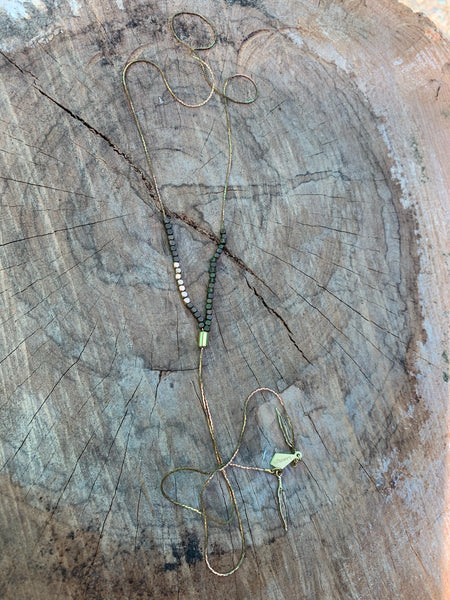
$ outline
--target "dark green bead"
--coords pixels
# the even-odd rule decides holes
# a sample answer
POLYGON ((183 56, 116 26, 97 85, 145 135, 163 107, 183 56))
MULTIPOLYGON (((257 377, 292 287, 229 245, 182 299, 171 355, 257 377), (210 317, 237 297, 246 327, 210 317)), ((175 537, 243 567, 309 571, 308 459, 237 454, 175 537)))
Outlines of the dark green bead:
POLYGON ((204 331, 209 332, 210 330, 210 325, 206 325, 205 323, 204 330, 204 331))
POLYGON ((209 318, 205 319, 204 326, 210 326, 211 324, 211 319, 207 319, 209 318))

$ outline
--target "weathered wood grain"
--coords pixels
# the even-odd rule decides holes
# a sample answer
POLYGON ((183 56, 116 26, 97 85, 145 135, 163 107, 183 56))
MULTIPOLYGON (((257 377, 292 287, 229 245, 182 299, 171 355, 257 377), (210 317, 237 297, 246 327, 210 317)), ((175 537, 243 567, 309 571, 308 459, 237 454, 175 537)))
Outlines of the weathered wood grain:
MULTIPOLYGON (((231 2, 92 2, 27 6, 31 19, 16 20, 1 11, 2 55, 0 62, 1 319, 0 364, 0 597, 7 599, 155 598, 312 599, 445 599, 449 544, 446 452, 448 372, 448 314, 446 278, 449 171, 450 57, 447 41, 423 18, 392 2, 283 2, 275 0, 231 2), (229 252, 221 259, 210 348, 206 353, 205 382, 223 455, 230 454, 237 440, 244 398, 257 386, 270 386, 284 395, 305 460, 285 477, 290 530, 285 534, 277 514, 275 481, 254 473, 233 475, 246 526, 247 558, 239 572, 219 581, 205 569, 201 520, 165 502, 158 487, 162 476, 173 467, 195 464, 209 470, 214 462, 196 383, 196 331, 175 290, 169 256, 142 150, 121 89, 121 69, 131 56, 158 60, 183 98, 191 99, 205 93, 205 82, 170 36, 168 17, 177 10, 195 10, 212 19, 221 37, 207 58, 223 78, 241 71, 257 80, 261 97, 251 106, 230 106, 235 149, 226 218, 229 252)), ((174 217, 192 297, 202 301, 213 232, 217 231, 227 152, 224 113, 218 98, 196 112, 174 103, 154 72, 138 67, 131 79, 164 197, 174 217)), ((282 442, 272 405, 261 402, 253 408, 241 455, 243 463, 261 465, 282 442)), ((240 545, 236 531, 213 530, 212 554, 215 564, 227 568, 240 545)), ((195 503, 201 481, 180 478, 176 484, 180 500, 195 503)))

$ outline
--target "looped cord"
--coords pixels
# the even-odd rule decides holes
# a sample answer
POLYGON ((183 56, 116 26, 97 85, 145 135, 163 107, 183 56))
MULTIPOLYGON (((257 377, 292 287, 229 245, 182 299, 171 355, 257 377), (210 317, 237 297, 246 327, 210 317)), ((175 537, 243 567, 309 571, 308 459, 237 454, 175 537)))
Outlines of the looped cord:
MULTIPOLYGON (((286 509, 284 498, 284 489, 282 483, 282 475, 283 469, 271 469, 239 464, 234 461, 241 447, 243 438, 248 422, 248 405, 250 401, 257 393, 266 392, 273 394, 278 400, 282 408, 282 412, 276 409, 279 424, 287 445, 291 449, 290 441, 293 440, 293 428, 282 398, 278 393, 269 388, 262 387, 255 390, 249 395, 244 403, 242 425, 237 444, 231 456, 227 461, 211 471, 206 471, 196 467, 180 467, 172 470, 164 476, 161 482, 161 491, 165 498, 173 504, 180 507, 194 512, 202 516, 204 528, 204 551, 205 561, 208 567, 217 576, 228 576, 235 572, 241 565, 245 556, 245 536, 240 512, 235 493, 228 476, 227 469, 232 468, 266 473, 276 476, 278 481, 277 494, 277 501, 279 513, 284 529, 287 530, 286 509), (234 567, 229 571, 221 572, 212 567, 209 556, 209 528, 207 524, 211 521, 222 526, 230 524, 235 514, 236 516, 240 533, 241 545, 240 556, 234 567), (203 484, 200 493, 200 509, 190 506, 172 498, 165 488, 166 481, 172 476, 184 471, 208 476, 203 484), (208 513, 205 504, 204 493, 217 474, 221 475, 226 485, 231 502, 230 517, 225 520, 219 520, 208 513), (281 414, 289 429, 287 438, 285 424, 281 425, 281 414)), ((215 447, 217 447, 215 435, 211 427, 210 432, 215 447)), ((208 423, 213 422, 206 415, 208 423)), ((208 412, 210 407, 204 406, 208 412)))
MULTIPOLYGON (((278 480, 277 498, 279 513, 285 529, 287 529, 286 510, 284 502, 282 480, 282 469, 270 469, 236 464, 234 460, 239 451, 247 424, 247 409, 249 401, 256 393, 265 391, 274 394, 282 407, 281 411, 276 408, 279 425, 291 453, 295 454, 293 426, 281 397, 278 393, 268 388, 259 388, 251 393, 247 398, 244 405, 242 426, 236 447, 230 458, 224 462, 220 453, 215 433, 212 415, 205 393, 202 373, 204 348, 200 348, 198 378, 202 405, 211 439, 218 468, 208 471, 193 467, 180 467, 171 471, 164 476, 161 482, 161 491, 165 498, 175 505, 192 511, 202 516, 205 536, 205 561, 211 572, 218 576, 224 577, 233 574, 241 565, 245 555, 245 538, 242 520, 235 493, 228 476, 228 469, 232 468, 269 473, 276 476, 278 480), (220 525, 229 525, 235 515, 237 519, 241 541, 241 547, 239 559, 233 568, 226 572, 220 572, 213 568, 210 562, 208 550, 208 522, 214 522, 220 525), (165 490, 165 482, 174 474, 183 471, 200 474, 207 476, 200 493, 200 509, 179 502, 171 497, 165 490), (204 497, 205 491, 216 475, 220 475, 224 480, 231 502, 231 514, 227 520, 218 520, 207 512, 204 497)), ((199 108, 207 104, 216 93, 223 101, 226 121, 228 148, 228 159, 223 191, 220 228, 224 227, 225 209, 231 169, 233 148, 228 102, 244 105, 253 103, 258 98, 258 87, 250 76, 243 74, 234 74, 226 79, 221 90, 217 88, 214 73, 210 65, 197 53, 212 48, 217 40, 217 31, 209 20, 197 13, 182 11, 174 14, 169 21, 171 31, 177 41, 189 51, 189 55, 199 64, 204 78, 209 88, 209 92, 206 98, 196 103, 190 104, 181 99, 173 90, 164 72, 157 63, 143 58, 130 61, 123 68, 122 81, 124 90, 135 125, 143 147, 148 167, 157 197, 157 207, 164 217, 169 212, 164 205, 141 124, 139 120, 128 84, 129 70, 138 64, 149 65, 158 71, 166 88, 175 101, 187 108, 199 108), (175 22, 178 18, 186 15, 198 18, 209 26, 212 32, 212 40, 208 45, 198 46, 190 45, 177 34, 175 22), (228 85, 235 79, 244 79, 253 86, 254 92, 250 98, 246 99, 235 98, 227 94, 228 85)), ((291 463, 296 464, 300 458, 292 458, 291 463)))
POLYGON ((165 218, 167 210, 162 199, 145 138, 133 101, 128 84, 128 77, 130 68, 138 64, 147 64, 156 69, 162 77, 165 87, 177 103, 188 108, 199 108, 207 104, 215 93, 223 99, 226 118, 228 149, 228 164, 223 193, 220 228, 224 226, 225 207, 231 169, 232 151, 231 126, 227 102, 231 102, 235 104, 251 104, 258 98, 258 89, 256 84, 250 76, 242 74, 236 74, 228 77, 225 81, 221 92, 217 87, 214 74, 209 64, 199 56, 198 51, 207 50, 213 47, 217 40, 217 31, 211 22, 201 15, 193 12, 178 12, 173 15, 169 21, 171 30, 176 40, 189 50, 190 56, 200 64, 203 76, 210 89, 208 96, 198 103, 190 104, 182 100, 173 90, 164 72, 159 65, 149 59, 136 59, 128 62, 125 66, 122 73, 122 81, 125 93, 144 151, 148 167, 157 197, 157 207, 165 218), (176 18, 184 15, 189 15, 197 17, 207 24, 213 32, 213 39, 210 45, 195 47, 182 40, 176 32, 174 22, 176 18), (226 92, 228 85, 232 79, 242 78, 250 82, 255 90, 252 97, 243 100, 231 97, 226 92))
POLYGON ((213 47, 217 40, 217 33, 215 28, 211 22, 205 17, 199 14, 194 12, 180 11, 171 16, 169 20, 170 27, 172 32, 174 36, 179 42, 190 50, 194 52, 198 51, 207 50, 213 47), (209 26, 213 34, 213 41, 209 45, 205 46, 201 46, 195 47, 188 44, 179 37, 175 30, 174 22, 177 17, 186 15, 197 17, 209 26))

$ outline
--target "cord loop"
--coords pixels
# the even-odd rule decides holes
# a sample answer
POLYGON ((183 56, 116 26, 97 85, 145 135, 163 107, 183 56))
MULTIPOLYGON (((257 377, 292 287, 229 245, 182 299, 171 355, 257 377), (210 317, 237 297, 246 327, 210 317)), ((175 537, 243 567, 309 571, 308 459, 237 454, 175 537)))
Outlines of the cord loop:
MULTIPOLYGON (((232 575, 241 565, 245 555, 245 536, 240 512, 234 490, 230 482, 227 471, 231 468, 268 473, 276 476, 278 481, 277 494, 277 503, 281 521, 285 530, 287 531, 287 511, 284 496, 284 490, 282 480, 283 468, 264 468, 239 464, 234 461, 239 452, 248 422, 248 404, 255 394, 262 392, 267 392, 275 395, 282 408, 282 412, 276 408, 278 423, 282 417, 292 429, 292 439, 293 437, 293 428, 282 397, 276 392, 269 388, 262 387, 255 390, 248 396, 244 404, 242 425, 237 445, 228 461, 222 462, 213 471, 206 471, 196 467, 181 467, 174 469, 165 475, 161 482, 161 491, 164 497, 173 504, 180 507, 194 512, 202 516, 203 521, 205 542, 204 547, 205 560, 209 568, 215 575, 222 576, 232 575), (208 546, 209 546, 209 528, 207 524, 211 521, 222 526, 229 525, 233 518, 236 514, 241 540, 241 547, 239 559, 231 570, 224 572, 220 572, 213 568, 210 562, 208 546), (172 476, 182 471, 207 475, 200 492, 200 509, 194 507, 175 500, 165 489, 165 483, 172 476), (231 503, 231 508, 227 511, 231 514, 227 520, 220 520, 208 514, 205 504, 204 495, 207 488, 218 474, 222 476, 227 488, 231 503)), ((297 451, 292 454, 291 462, 298 462, 301 458, 301 454, 297 451)), ((216 449, 217 445, 214 431, 210 429, 211 438, 216 449)), ((280 428, 286 440, 284 423, 280 428)), ((203 382, 200 380, 202 397, 204 397, 203 382)), ((207 423, 213 422, 207 414, 207 423)))

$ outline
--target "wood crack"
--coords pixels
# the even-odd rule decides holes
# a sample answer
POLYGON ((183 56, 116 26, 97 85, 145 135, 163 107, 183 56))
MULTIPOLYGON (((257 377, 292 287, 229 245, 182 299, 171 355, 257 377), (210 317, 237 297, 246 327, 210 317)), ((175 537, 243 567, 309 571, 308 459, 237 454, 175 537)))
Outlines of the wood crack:
POLYGON ((308 358, 303 351, 299 346, 296 341, 291 330, 286 322, 280 314, 268 304, 262 295, 257 291, 255 287, 250 284, 246 277, 245 280, 248 286, 253 292, 255 295, 261 302, 265 308, 281 322, 288 333, 288 337, 296 349, 301 355, 304 360, 311 366, 312 363, 308 358))

